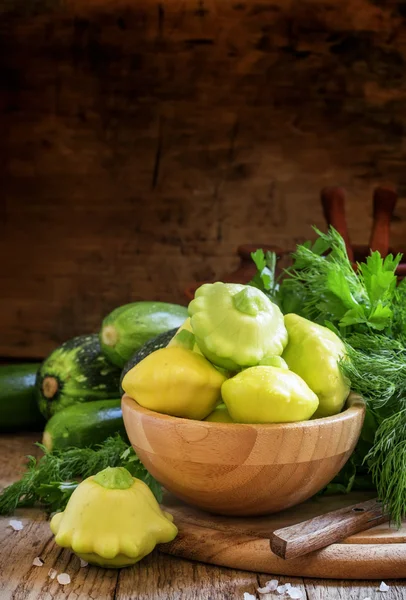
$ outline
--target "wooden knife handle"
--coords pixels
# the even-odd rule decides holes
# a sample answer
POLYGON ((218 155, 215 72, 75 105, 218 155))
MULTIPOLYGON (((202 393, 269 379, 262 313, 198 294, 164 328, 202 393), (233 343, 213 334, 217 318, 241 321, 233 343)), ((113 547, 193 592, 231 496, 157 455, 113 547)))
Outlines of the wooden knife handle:
POLYGON ((355 533, 369 529, 388 520, 388 516, 382 511, 382 505, 376 498, 365 502, 327 513, 303 522, 273 531, 270 542, 271 550, 278 556, 285 559, 295 558, 301 556, 337 542, 355 533))
POLYGON ((341 235, 345 242, 348 256, 350 261, 353 262, 354 258, 346 222, 345 209, 346 193, 344 189, 339 187, 326 187, 321 190, 321 201, 325 218, 328 225, 332 225, 341 235))
POLYGON ((388 253, 389 246, 390 228, 391 217, 397 202, 397 192, 393 189, 385 187, 379 187, 374 190, 373 205, 373 225, 370 240, 370 247, 373 251, 378 250, 384 258, 388 253))

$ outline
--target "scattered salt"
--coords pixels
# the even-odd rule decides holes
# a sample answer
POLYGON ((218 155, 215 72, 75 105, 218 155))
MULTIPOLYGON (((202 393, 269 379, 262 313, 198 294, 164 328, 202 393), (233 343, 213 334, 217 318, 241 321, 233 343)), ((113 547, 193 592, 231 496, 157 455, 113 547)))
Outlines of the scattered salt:
POLYGON ((80 567, 82 568, 88 566, 88 562, 82 559, 80 559, 80 567))
POLYGON ((14 529, 12 530, 19 531, 23 529, 23 527, 24 527, 22 522, 18 520, 12 519, 9 522, 9 526, 10 526, 14 529))
POLYGON ((254 595, 247 592, 244 592, 244 600, 256 600, 256 596, 254 596, 254 595))
POLYGON ((278 586, 278 580, 271 580, 267 582, 266 582, 264 587, 257 588, 258 593, 263 594, 267 594, 276 590, 278 586))
POLYGON ((266 582, 265 581, 265 585, 269 590, 271 592, 276 590, 278 586, 278 580, 274 579, 273 579, 266 582))
POLYGON ((277 586, 276 590, 278 594, 283 595, 287 590, 286 585, 279 585, 281 586, 277 586))
POLYGON ((33 566, 42 567, 44 563, 44 561, 39 557, 35 557, 32 564, 33 566))
POLYGON ((62 573, 57 576, 57 581, 62 585, 66 585, 70 583, 71 581, 70 575, 66 573, 62 573))
POLYGON ((57 571, 55 569, 51 568, 48 572, 48 575, 52 580, 55 579, 56 575, 57 575, 57 571))
POLYGON ((382 581, 380 585, 379 590, 381 592, 386 592, 390 589, 388 585, 384 582, 382 581))
POLYGON ((266 594, 270 592, 271 591, 266 585, 265 587, 261 587, 257 588, 257 592, 260 594, 266 594))
POLYGON ((302 598, 302 592, 299 588, 293 587, 291 586, 287 591, 288 596, 292 599, 298 599, 302 598))

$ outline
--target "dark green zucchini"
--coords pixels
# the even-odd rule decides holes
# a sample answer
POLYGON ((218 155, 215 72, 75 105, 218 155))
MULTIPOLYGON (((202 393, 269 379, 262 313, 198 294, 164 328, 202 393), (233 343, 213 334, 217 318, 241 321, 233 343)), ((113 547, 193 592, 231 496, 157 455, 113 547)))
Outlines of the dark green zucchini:
POLYGON ((117 397, 120 392, 120 369, 110 364, 101 351, 99 339, 97 334, 79 336, 66 342, 50 354, 41 366, 37 376, 36 389, 38 405, 43 415, 48 418, 64 408, 74 404, 117 397))
POLYGON ((149 340, 159 334, 174 328, 179 328, 188 316, 187 307, 163 302, 143 301, 128 304, 115 309, 104 319, 100 333, 100 339, 104 355, 114 364, 123 368, 127 360, 149 340))
POLYGON ((45 420, 38 408, 35 395, 35 385, 36 375, 41 363, 25 363, 23 364, 17 364, 0 366, 0 432, 12 432, 26 430, 42 430, 45 420))
POLYGON ((166 347, 179 329, 175 328, 156 336, 143 345, 127 362, 124 367, 121 373, 120 385, 126 373, 147 356, 153 352, 159 349, 166 347))
POLYGON ((102 443, 105 439, 118 433, 127 440, 121 409, 121 399, 115 400, 104 400, 81 404, 72 405, 57 413, 50 419, 46 425, 43 436, 43 443, 48 450, 59 450, 70 447, 90 447, 102 443))

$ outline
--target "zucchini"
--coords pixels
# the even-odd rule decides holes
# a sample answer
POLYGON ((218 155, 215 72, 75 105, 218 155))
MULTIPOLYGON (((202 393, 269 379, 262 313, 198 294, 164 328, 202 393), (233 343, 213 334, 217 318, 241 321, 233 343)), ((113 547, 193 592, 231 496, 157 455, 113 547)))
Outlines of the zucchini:
POLYGON ((98 335, 94 334, 76 337, 66 342, 52 352, 42 364, 37 374, 36 387, 37 400, 40 411, 47 419, 59 411, 73 404, 113 398, 117 396, 120 392, 119 382, 120 378, 120 369, 110 364, 101 351, 98 335))
POLYGON ((57 413, 47 422, 43 435, 43 444, 49 450, 59 450, 70 447, 90 447, 102 443, 105 439, 118 433, 127 440, 121 409, 121 399, 116 400, 103 400, 82 404, 72 405, 57 413))
POLYGON ((188 317, 187 307, 161 302, 144 301, 127 304, 114 310, 104 319, 100 333, 100 339, 103 352, 110 361, 122 369, 131 356, 149 340, 159 334, 180 326, 188 317))
POLYGON ((175 328, 156 336, 147 342, 128 360, 123 369, 121 373, 120 386, 123 379, 127 372, 140 362, 147 356, 153 352, 159 349, 166 347, 172 339, 178 330, 175 328))
POLYGON ((0 432, 12 432, 22 430, 42 430, 45 423, 45 419, 41 414, 38 408, 35 395, 35 385, 36 375, 41 363, 26 363, 24 364, 17 364, 0 366, 0 432))

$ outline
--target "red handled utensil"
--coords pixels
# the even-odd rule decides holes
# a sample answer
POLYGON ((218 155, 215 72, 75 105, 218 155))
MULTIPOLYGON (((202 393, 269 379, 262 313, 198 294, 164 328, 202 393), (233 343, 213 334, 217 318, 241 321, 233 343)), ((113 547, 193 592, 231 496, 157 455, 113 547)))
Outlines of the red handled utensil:
POLYGON ((390 188, 384 187, 379 187, 375 189, 373 199, 373 225, 369 243, 369 246, 372 251, 378 250, 383 257, 387 256, 389 249, 390 227, 391 218, 397 201, 398 196, 396 191, 390 188))
POLYGON ((340 234, 344 239, 349 259, 352 263, 354 261, 354 257, 346 222, 345 209, 346 193, 344 189, 340 187, 334 186, 321 189, 321 201, 325 218, 328 224, 333 226, 340 234))

